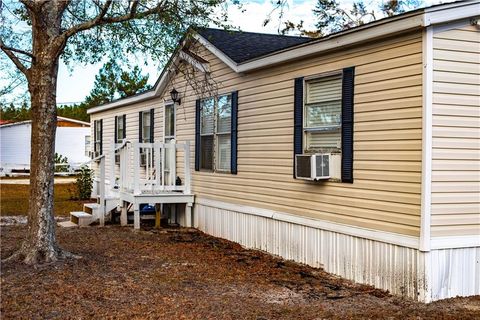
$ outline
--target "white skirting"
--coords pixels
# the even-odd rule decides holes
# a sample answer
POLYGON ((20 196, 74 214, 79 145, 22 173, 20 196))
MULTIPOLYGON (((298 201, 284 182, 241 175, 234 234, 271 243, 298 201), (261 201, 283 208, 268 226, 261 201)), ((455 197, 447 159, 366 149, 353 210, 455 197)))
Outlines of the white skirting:
MULTIPOLYGON (((457 253, 459 249, 437 250, 426 253, 420 252, 418 249, 360 237, 291 221, 273 218, 264 214, 255 214, 255 208, 234 205, 208 200, 197 199, 194 209, 194 226, 200 230, 209 234, 236 242, 248 248, 259 249, 279 256, 315 267, 320 267, 327 271, 360 283, 369 284, 382 289, 389 290, 391 293, 423 301, 429 301, 459 295, 479 294, 479 285, 466 284, 467 274, 471 275, 470 279, 478 283, 480 248, 466 248, 464 253, 457 253), (445 266, 448 261, 457 266, 470 261, 470 267, 457 271, 463 274, 464 279, 454 275, 457 269, 442 270, 438 264, 445 266), (470 260, 476 256, 476 263, 470 260)), ((265 211, 258 208, 259 212, 265 211)))

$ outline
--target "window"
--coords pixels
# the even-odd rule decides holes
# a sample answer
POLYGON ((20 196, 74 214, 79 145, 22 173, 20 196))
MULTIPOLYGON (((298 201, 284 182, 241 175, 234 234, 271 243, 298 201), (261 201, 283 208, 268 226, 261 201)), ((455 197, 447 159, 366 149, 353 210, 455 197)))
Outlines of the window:
POLYGON ((102 133, 103 121, 101 120, 95 120, 94 123, 94 157, 97 157, 102 154, 102 133))
POLYGON ((90 156, 91 146, 91 137, 90 135, 86 135, 85 138, 85 156, 88 157, 90 156))
POLYGON ((231 160, 231 129, 232 107, 232 99, 231 95, 224 95, 217 98, 209 98, 201 100, 200 105, 200 142, 201 148, 200 153, 200 169, 228 172, 232 169, 230 168, 231 160))
MULTIPOLYGON (((116 145, 117 144, 121 144, 126 137, 126 115, 121 115, 123 116, 115 116, 115 134, 114 136, 116 145)), ((119 165, 120 163, 120 155, 118 150, 115 154, 115 164, 119 165)))
POLYGON ((116 143, 122 143, 124 138, 126 138, 126 127, 125 129, 126 121, 126 115, 121 115, 123 116, 116 116, 115 119, 115 137, 116 143))
POLYGON ((139 142, 148 143, 152 143, 151 138, 152 134, 151 129, 152 131, 151 124, 151 112, 149 111, 144 111, 142 112, 141 113, 141 141, 139 142))
POLYGON ((175 139, 175 104, 166 104, 165 107, 165 113, 164 118, 165 116, 164 129, 164 142, 167 143, 172 140, 175 139))
POLYGON ((342 75, 339 74, 305 81, 304 119, 304 148, 306 152, 333 152, 341 150, 341 143, 342 139, 341 135, 342 119, 341 115, 342 105, 342 75))

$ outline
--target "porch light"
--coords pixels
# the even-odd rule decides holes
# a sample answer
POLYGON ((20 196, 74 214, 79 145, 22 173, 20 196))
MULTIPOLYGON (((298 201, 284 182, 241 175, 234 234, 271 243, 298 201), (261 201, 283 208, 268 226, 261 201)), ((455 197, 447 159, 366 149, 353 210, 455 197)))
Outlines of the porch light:
POLYGON ((181 100, 179 97, 179 93, 175 90, 177 89, 173 88, 170 93, 171 97, 171 99, 172 99, 174 103, 178 103, 180 106, 181 100))

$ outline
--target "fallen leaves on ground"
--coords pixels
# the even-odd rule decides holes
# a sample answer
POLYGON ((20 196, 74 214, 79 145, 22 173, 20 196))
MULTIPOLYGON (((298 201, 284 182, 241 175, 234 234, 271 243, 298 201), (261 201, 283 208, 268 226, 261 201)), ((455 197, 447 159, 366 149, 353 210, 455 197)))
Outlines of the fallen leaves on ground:
MULTIPOLYGON (((138 232, 126 227, 108 226, 103 228, 95 227, 64 229, 58 229, 58 239, 63 248, 80 255, 81 259, 34 268, 18 264, 6 263, 2 265, 1 275, 2 301, 0 310, 2 319, 26 318, 59 319, 71 318, 170 319, 356 319, 480 319, 480 297, 460 298, 441 301, 427 305, 389 295, 387 292, 363 285, 359 285, 317 269, 287 261, 258 251, 244 249, 240 245, 206 235, 198 231, 185 229, 145 229, 138 232)), ((26 226, 1 227, 1 258, 9 256, 19 246, 26 226)))

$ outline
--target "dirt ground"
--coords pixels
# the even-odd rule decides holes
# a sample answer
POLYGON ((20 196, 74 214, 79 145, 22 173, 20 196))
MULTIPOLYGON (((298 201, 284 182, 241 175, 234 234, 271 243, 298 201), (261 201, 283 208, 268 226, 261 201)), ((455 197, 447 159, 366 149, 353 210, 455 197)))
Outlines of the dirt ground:
MULTIPOLYGON (((34 268, 4 262, 1 272, 1 319, 98 319, 102 318, 135 319, 359 319, 480 319, 480 297, 460 298, 445 300, 427 305, 391 296, 386 292, 350 282, 331 275, 323 271, 283 260, 261 252, 244 249, 237 244, 211 237, 197 231, 182 229, 155 230, 146 227, 141 231, 113 226, 101 228, 97 227, 58 229, 58 239, 64 248, 82 256, 82 259, 34 268)), ((1 227, 1 258, 7 257, 18 247, 25 231, 25 226, 1 227)))

